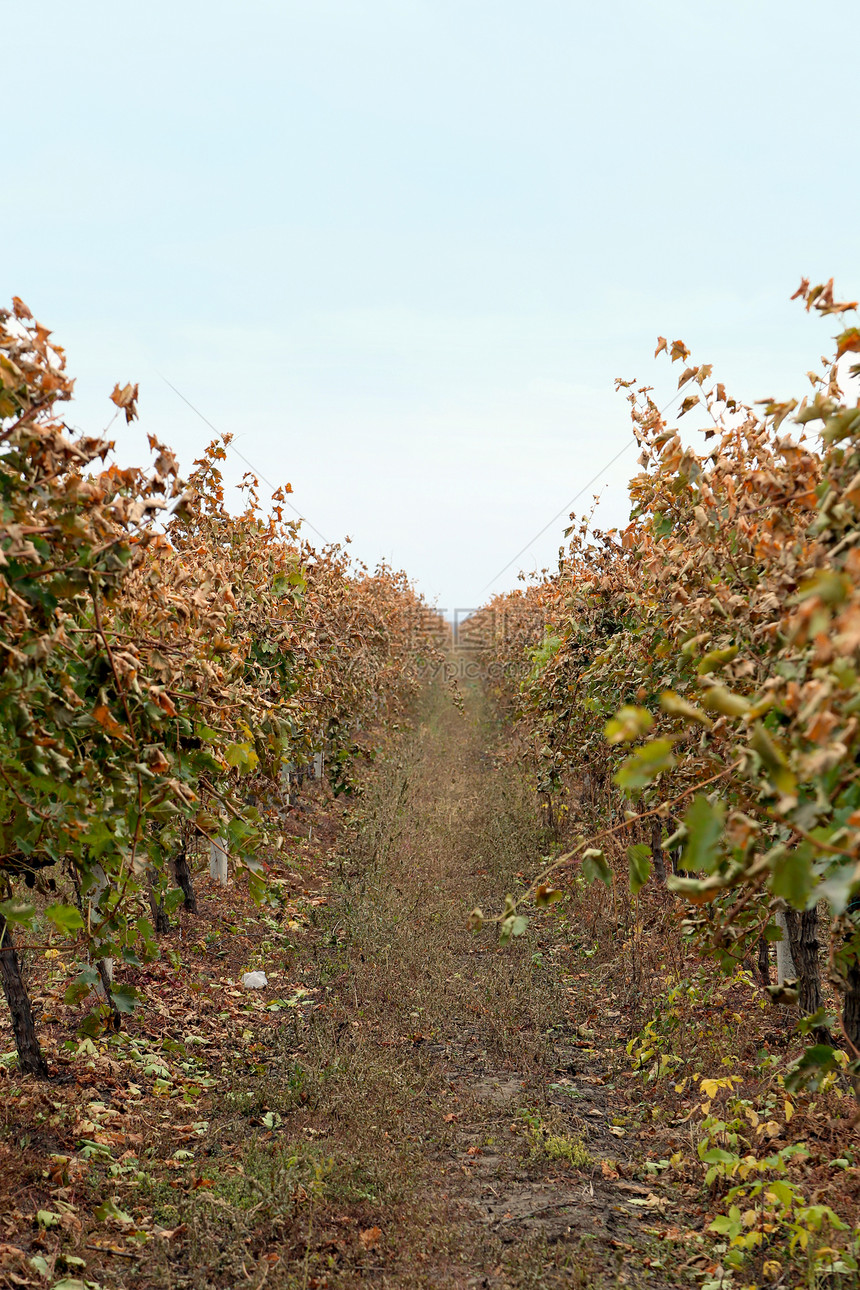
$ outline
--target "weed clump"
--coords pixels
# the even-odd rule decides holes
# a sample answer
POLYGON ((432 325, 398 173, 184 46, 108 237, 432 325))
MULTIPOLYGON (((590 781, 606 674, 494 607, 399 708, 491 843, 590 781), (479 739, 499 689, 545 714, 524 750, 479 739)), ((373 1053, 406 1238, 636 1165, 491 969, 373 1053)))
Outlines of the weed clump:
POLYGON ((542 1145, 544 1154, 550 1159, 564 1162, 574 1168, 587 1168, 594 1163, 582 1140, 580 1135, 547 1135, 543 1140, 542 1145))
POLYGON ((537 1157, 543 1156, 551 1160, 564 1162, 573 1168, 589 1168, 595 1163, 579 1134, 571 1135, 552 1132, 537 1112, 522 1111, 521 1116, 526 1121, 528 1134, 533 1144, 532 1156, 537 1157))

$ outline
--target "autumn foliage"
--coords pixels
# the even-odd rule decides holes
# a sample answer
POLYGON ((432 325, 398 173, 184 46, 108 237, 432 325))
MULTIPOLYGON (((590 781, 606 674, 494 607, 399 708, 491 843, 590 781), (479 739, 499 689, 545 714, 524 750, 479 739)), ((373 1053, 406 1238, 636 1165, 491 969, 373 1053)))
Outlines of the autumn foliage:
MULTIPOLYGON (((85 996, 99 981, 115 1025, 136 1004, 134 989, 110 978, 105 963, 136 964, 155 953, 154 924, 181 898, 177 864, 188 896, 188 855, 195 839, 217 839, 246 873, 255 897, 267 900, 265 855, 278 844, 278 814, 290 778, 322 753, 337 787, 347 780, 350 760, 377 727, 401 712, 417 684, 414 666, 430 652, 438 623, 401 573, 355 569, 339 546, 314 551, 283 516, 283 493, 276 493, 270 514, 260 510, 254 480, 246 476, 241 514, 226 508, 219 465, 227 441, 213 443, 184 482, 172 452, 150 437, 154 460, 149 470, 117 466, 109 440, 72 433, 60 415, 73 390, 62 350, 17 298, 11 311, 0 311, 0 481, 3 510, 0 585, 0 962, 24 1068, 45 1073, 13 944, 13 927, 31 925, 37 914, 80 940, 86 959, 68 997, 85 996)), ((137 387, 128 384, 110 397, 129 421, 136 416, 137 387)))
POLYGON ((649 391, 626 382, 641 470, 630 482, 631 518, 624 530, 602 533, 576 521, 558 574, 526 592, 495 601, 476 624, 486 661, 506 664, 494 672, 502 703, 513 707, 536 759, 541 787, 562 797, 565 786, 586 778, 604 788, 601 836, 579 839, 561 862, 608 881, 608 854, 600 838, 636 839, 628 852, 630 885, 634 893, 674 855, 667 885, 686 906, 686 929, 702 938, 727 969, 747 961, 762 938, 780 939, 774 915, 786 906, 804 1028, 820 1039, 801 1062, 805 1073, 832 1066, 834 1047, 843 1049, 860 1072, 860 940, 856 912, 860 881, 860 405, 850 353, 860 351, 860 334, 840 317, 857 306, 834 300, 832 283, 811 288, 805 280, 796 294, 810 311, 840 320, 832 357, 821 372, 809 371, 806 396, 746 406, 731 398, 707 365, 694 365, 684 343, 660 340, 657 351, 681 366, 679 417, 700 417, 701 443, 664 420, 649 391), (829 976, 841 996, 841 1016, 825 1015, 817 976, 818 942, 824 911, 829 976), (507 617, 521 624, 519 635, 492 627, 507 617))

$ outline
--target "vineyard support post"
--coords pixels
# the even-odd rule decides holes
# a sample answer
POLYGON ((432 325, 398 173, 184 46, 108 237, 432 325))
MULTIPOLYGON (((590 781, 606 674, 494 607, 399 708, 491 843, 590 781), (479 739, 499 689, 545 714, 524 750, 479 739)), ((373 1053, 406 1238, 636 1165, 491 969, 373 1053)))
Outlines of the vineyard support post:
POLYGON ((782 939, 776 942, 777 980, 779 985, 783 985, 787 980, 795 979, 797 974, 791 952, 790 937, 786 914, 787 906, 781 899, 776 906, 775 921, 782 934, 782 939))
POLYGON ((0 974, 7 1003, 10 1011, 20 1067, 25 1072, 42 1079, 48 1078, 48 1068, 38 1040, 30 1001, 22 978, 20 962, 5 917, 0 913, 0 974))
POLYGON ((221 885, 226 887, 228 880, 228 860, 229 856, 226 843, 222 839, 212 838, 210 842, 210 877, 221 885))

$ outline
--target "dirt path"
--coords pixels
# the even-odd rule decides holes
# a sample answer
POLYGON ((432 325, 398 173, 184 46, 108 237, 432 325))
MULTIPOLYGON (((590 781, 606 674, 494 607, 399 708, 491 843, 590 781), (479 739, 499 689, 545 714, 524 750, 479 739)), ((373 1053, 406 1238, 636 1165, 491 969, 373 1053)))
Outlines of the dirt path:
POLYGON ((357 841, 344 861, 342 886, 319 944, 315 973, 325 1001, 296 1036, 295 1060, 304 1074, 302 1130, 323 1162, 316 1234, 310 1237, 308 1284, 346 1286, 369 1278, 384 1286, 500 1286, 662 1284, 661 1273, 642 1264, 654 1254, 649 1231, 664 1204, 651 1183, 636 1182, 624 1165, 632 1129, 614 1109, 609 1055, 591 1048, 591 1032, 578 1031, 571 1018, 572 985, 549 925, 500 951, 490 931, 475 937, 466 929, 466 914, 477 903, 491 910, 537 863, 542 847, 532 801, 515 773, 493 758, 494 735, 473 697, 463 716, 439 695, 418 729, 381 765, 360 808, 357 841))
POLYGON ((238 1071, 231 1105, 245 1111, 251 1141, 242 1160, 243 1196, 223 1214, 199 1203, 196 1286, 224 1285, 223 1275, 242 1258, 244 1273, 234 1284, 263 1284, 250 1259, 270 1286, 343 1287, 369 1283, 387 1287, 556 1287, 663 1286, 657 1238, 666 1202, 644 1173, 638 1180, 629 1103, 615 1102, 611 1052, 592 1046, 593 1033, 576 1026, 577 1001, 588 984, 571 979, 549 921, 521 941, 499 950, 493 931, 470 934, 465 917, 476 903, 490 910, 539 862, 541 841, 532 801, 516 773, 493 758, 497 738, 473 697, 463 716, 441 695, 375 774, 357 810, 355 840, 339 863, 340 875, 304 977, 318 1005, 287 1024, 273 1018, 268 1075, 252 1079, 238 1071))

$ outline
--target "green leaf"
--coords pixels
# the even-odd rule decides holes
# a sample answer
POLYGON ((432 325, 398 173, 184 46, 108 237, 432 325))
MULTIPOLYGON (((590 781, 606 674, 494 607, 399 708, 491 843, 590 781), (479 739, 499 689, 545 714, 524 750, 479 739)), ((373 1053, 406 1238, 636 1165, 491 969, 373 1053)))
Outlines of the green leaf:
POLYGON ((766 773, 778 791, 784 795, 793 795, 797 786, 796 777, 790 769, 785 754, 760 722, 756 722, 750 740, 750 745, 759 755, 766 773))
POLYGON ((737 1157, 722 1149, 718 1148, 712 1148, 702 1153, 700 1151, 700 1158, 704 1163, 711 1164, 717 1163, 730 1164, 736 1161, 737 1157))
POLYGON ((857 887, 856 873, 854 864, 845 864, 829 873, 816 889, 816 896, 827 900, 834 915, 838 916, 844 913, 857 887))
POLYGON ((702 706, 709 711, 729 716, 742 716, 747 714, 751 708, 749 701, 721 685, 713 685, 702 694, 702 706))
POLYGON ((629 866, 630 892, 635 896, 647 882, 651 871, 651 848, 645 844, 639 843, 628 846, 627 853, 629 866))
POLYGON ((95 967, 88 967, 79 972, 77 977, 67 988, 64 995, 64 1001, 67 1006, 74 1006, 78 1004, 92 992, 93 988, 101 984, 100 974, 95 967))
POLYGON ((712 878, 708 879, 697 879, 679 875, 671 874, 667 876, 667 888, 682 895, 695 904, 703 904, 713 899, 720 889, 719 881, 712 878))
POLYGON ((792 1185, 782 1180, 772 1180, 767 1185, 767 1191, 771 1193, 784 1208, 788 1208, 792 1204, 795 1194, 795 1190, 792 1185))
POLYGON ((84 921, 78 909, 73 906, 58 903, 49 905, 45 910, 45 916, 63 933, 68 935, 84 927, 84 921))
POLYGON ((809 843, 803 843, 792 851, 780 847, 771 866, 772 872, 767 884, 775 896, 781 897, 795 908, 801 910, 805 908, 809 897, 815 885, 815 875, 813 869, 813 850, 809 843))
POLYGON ((514 918, 511 933, 512 937, 519 937, 525 934, 529 921, 527 916, 519 915, 514 918))
POLYGON ((653 718, 647 710, 641 707, 626 705, 620 708, 615 717, 608 722, 605 727, 605 737, 610 744, 616 744, 633 741, 648 732, 653 725, 653 718))
POLYGON ((111 995, 118 1011, 124 1014, 132 1014, 138 1006, 142 997, 133 987, 126 985, 111 987, 111 995))
POLYGON ((824 1074, 840 1069, 836 1059, 834 1048, 826 1044, 817 1044, 809 1047, 791 1066, 785 1078, 785 1088, 792 1092, 808 1086, 814 1089, 818 1087, 824 1074))
POLYGON ((699 708, 684 699, 673 691, 664 691, 660 697, 660 704, 663 711, 684 721, 693 722, 703 725, 707 729, 712 729, 713 723, 709 717, 699 708))
POLYGON ((109 1199, 94 1210, 94 1215, 98 1222, 105 1222, 108 1218, 113 1219, 124 1225, 133 1223, 133 1218, 127 1213, 119 1208, 113 1200, 109 1199))
POLYGON ((36 1219, 39 1225, 46 1228, 58 1226, 61 1220, 61 1214, 54 1211, 41 1209, 37 1211, 36 1219))
POLYGON ((247 870, 248 880, 248 889, 252 899, 259 905, 263 904, 269 890, 269 886, 265 878, 250 869, 247 870))
POLYGON ((672 744, 669 739, 661 738, 652 741, 636 751, 625 760, 613 778, 614 782, 622 789, 628 791, 636 791, 647 786, 661 774, 674 768, 676 760, 672 752, 672 744))
POLYGON ((174 913, 184 899, 184 892, 179 888, 171 888, 165 895, 163 901, 165 909, 168 914, 174 913))
POLYGON ((258 836, 258 830, 250 823, 244 819, 233 817, 228 822, 225 829, 225 833, 231 848, 240 851, 246 849, 246 844, 258 836))
POLYGON ((722 836, 725 820, 725 807, 721 801, 710 803, 705 795, 698 794, 694 799, 684 818, 686 838, 683 854, 682 867, 692 872, 703 871, 710 874, 716 868, 719 856, 719 843, 722 836))
POLYGON ((225 751, 225 759, 229 765, 238 769, 243 773, 250 771, 256 768, 259 762, 259 758, 252 743, 248 742, 229 744, 225 751))
POLYGON ((36 916, 35 908, 27 902, 17 898, 12 898, 0 904, 0 912, 9 924, 29 925, 36 916))
POLYGON ((590 848, 583 853, 581 864, 581 873, 589 883, 600 880, 610 889, 612 882, 612 875, 603 853, 600 849, 590 848))
MULTIPOLYGON (((846 574, 842 574, 831 568, 823 568, 810 579, 800 584, 798 591, 791 599, 798 604, 815 595, 827 604, 837 604, 843 602, 851 593, 853 589, 852 579, 846 574)), ((858 415, 852 410, 854 418, 858 415)))
POLYGON ((719 669, 735 658, 738 653, 738 646, 732 646, 727 648, 714 650, 705 654, 697 665, 697 672, 701 675, 708 674, 719 669))

